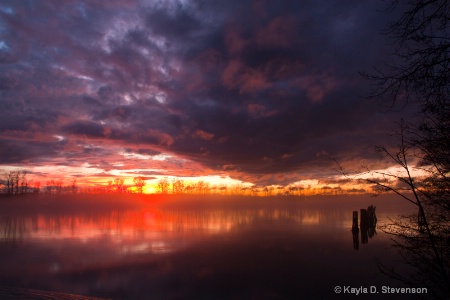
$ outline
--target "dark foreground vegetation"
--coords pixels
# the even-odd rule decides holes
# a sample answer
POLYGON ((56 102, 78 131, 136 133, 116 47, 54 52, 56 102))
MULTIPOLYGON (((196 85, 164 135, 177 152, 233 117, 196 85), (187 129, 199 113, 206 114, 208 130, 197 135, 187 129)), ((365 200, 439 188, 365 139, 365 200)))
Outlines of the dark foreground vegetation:
POLYGON ((387 160, 401 168, 401 173, 378 172, 378 178, 370 181, 385 191, 393 192, 416 207, 416 214, 395 219, 383 229, 394 237, 395 244, 407 263, 416 270, 414 276, 407 276, 392 269, 382 267, 383 272, 392 277, 413 286, 419 284, 428 287, 431 292, 428 296, 441 299, 450 299, 450 116, 450 0, 415 0, 411 1, 393 0, 389 9, 401 13, 386 31, 397 47, 390 64, 371 74, 364 74, 377 86, 372 96, 376 97, 389 107, 394 109, 407 106, 418 108, 411 117, 415 121, 399 120, 399 129, 396 135, 398 142, 398 148, 393 150, 380 146, 379 150, 387 160), (414 171, 421 170, 422 176, 413 176, 414 171))

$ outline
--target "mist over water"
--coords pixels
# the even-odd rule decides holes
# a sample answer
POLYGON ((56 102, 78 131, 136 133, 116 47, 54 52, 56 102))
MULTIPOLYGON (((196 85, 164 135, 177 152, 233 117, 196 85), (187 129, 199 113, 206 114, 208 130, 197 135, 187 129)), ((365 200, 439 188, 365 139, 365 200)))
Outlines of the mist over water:
POLYGON ((36 197, 0 199, 0 285, 5 286, 39 289, 118 299, 197 298, 253 298, 348 297, 334 293, 334 286, 341 286, 401 286, 379 272, 376 261, 402 268, 389 236, 380 230, 364 244, 359 239, 359 250, 354 249, 352 231, 352 212, 372 204, 377 206, 378 227, 388 221, 388 217, 415 212, 408 204, 392 196, 372 198, 368 196, 298 197, 273 197, 165 196, 109 195, 87 196, 54 196, 40 195, 36 197))

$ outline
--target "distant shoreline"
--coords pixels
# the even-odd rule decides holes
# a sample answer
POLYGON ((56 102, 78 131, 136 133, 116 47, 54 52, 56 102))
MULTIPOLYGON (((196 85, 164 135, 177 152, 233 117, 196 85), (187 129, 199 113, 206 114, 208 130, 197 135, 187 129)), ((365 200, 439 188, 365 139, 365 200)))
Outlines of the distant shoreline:
POLYGON ((386 194, 375 197, 368 194, 364 195, 323 195, 301 196, 261 196, 203 195, 197 195, 149 194, 23 194, 25 195, 4 196, 0 198, 0 215, 10 212, 15 213, 20 213, 27 211, 35 213, 40 212, 71 212, 75 210, 83 211, 111 209, 128 210, 139 209, 147 207, 167 209, 208 209, 217 207, 226 208, 246 207, 250 208, 265 207, 275 207, 279 204, 288 205, 305 205, 330 209, 337 204, 358 210, 369 205, 380 203, 384 206, 404 206, 406 202, 396 195, 386 194))

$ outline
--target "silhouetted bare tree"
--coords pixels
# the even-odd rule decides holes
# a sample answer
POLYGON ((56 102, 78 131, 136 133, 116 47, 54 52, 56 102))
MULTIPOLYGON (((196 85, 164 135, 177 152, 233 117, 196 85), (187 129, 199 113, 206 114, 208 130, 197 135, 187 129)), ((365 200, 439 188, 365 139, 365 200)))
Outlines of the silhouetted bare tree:
POLYGON ((13 194, 13 190, 14 190, 13 186, 12 173, 10 172, 6 174, 5 177, 6 184, 5 185, 6 189, 5 193, 9 195, 13 194))
POLYGON ((401 1, 397 0, 392 2, 392 8, 405 8, 402 16, 388 28, 387 33, 395 39, 397 46, 392 64, 385 70, 377 70, 376 74, 363 74, 368 78, 375 81, 377 88, 372 95, 380 98, 391 107, 413 103, 417 104, 422 117, 420 124, 407 128, 403 122, 399 136, 400 144, 398 152, 390 152, 381 146, 380 151, 404 170, 404 174, 400 175, 388 173, 381 174, 385 180, 372 180, 376 185, 397 194, 418 207, 418 215, 407 218, 399 218, 384 229, 396 237, 396 246, 400 249, 405 260, 416 268, 416 275, 408 278, 391 270, 382 269, 391 276, 409 283, 422 286, 427 283, 433 296, 446 299, 450 299, 450 283, 449 279, 450 259, 450 105, 450 32, 450 0, 415 0, 401 1), (418 167, 424 172, 422 177, 414 177, 411 172, 413 160, 419 161, 418 167), (399 186, 392 185, 398 182, 403 185, 399 186))
POLYGON ((209 192, 210 186, 208 182, 200 181, 198 181, 195 185, 195 192, 198 194, 205 194, 209 192))
MULTIPOLYGON (((417 213, 409 216, 398 217, 382 228, 386 232, 394 237, 395 246, 400 252, 407 263, 415 268, 415 273, 411 276, 399 273, 392 269, 386 267, 380 263, 381 270, 391 277, 416 287, 426 285, 429 290, 429 294, 436 297, 447 299, 450 294, 450 283, 449 278, 450 264, 450 210, 438 206, 430 200, 437 191, 428 184, 429 178, 441 176, 435 167, 427 165, 421 166, 414 166, 414 162, 422 158, 423 153, 417 152, 417 148, 405 138, 405 125, 401 125, 401 130, 399 134, 400 143, 397 152, 390 152, 384 147, 378 147, 379 151, 392 162, 401 167, 401 171, 394 173, 386 171, 369 172, 374 176, 366 181, 379 187, 378 192, 388 191, 396 194, 417 207, 417 213), (423 175, 413 176, 414 171, 420 170, 423 175)), ((438 191, 438 195, 442 193, 438 191)))
POLYGON ((172 182, 172 190, 174 194, 181 194, 184 190, 185 185, 183 180, 179 179, 177 179, 172 182))
POLYGON ((118 193, 123 193, 125 190, 124 185, 124 181, 126 181, 122 178, 118 178, 118 177, 114 179, 113 187, 115 192, 118 193))
POLYGON ((5 189, 4 193, 10 195, 17 194, 15 195, 26 193, 28 192, 28 187, 29 183, 27 180, 26 176, 26 172, 22 170, 13 170, 5 174, 5 180, 4 189, 5 189))
POLYGON ((158 192, 162 194, 167 194, 169 190, 169 182, 167 178, 163 178, 159 180, 157 184, 158 192))
POLYGON ((145 178, 141 176, 133 178, 133 181, 135 185, 137 192, 141 194, 143 193, 143 187, 146 185, 145 178))

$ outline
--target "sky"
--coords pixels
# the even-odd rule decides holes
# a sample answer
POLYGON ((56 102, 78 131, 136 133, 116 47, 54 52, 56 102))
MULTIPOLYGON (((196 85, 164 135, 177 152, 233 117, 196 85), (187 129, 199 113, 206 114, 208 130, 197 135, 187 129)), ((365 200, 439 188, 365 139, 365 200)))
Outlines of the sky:
POLYGON ((106 1, 0 0, 0 170, 22 169, 32 176, 47 178, 76 178, 83 182, 101 183, 116 177, 144 176, 148 179, 167 177, 210 179, 219 183, 245 183, 259 185, 287 185, 314 180, 329 182, 341 180, 335 160, 351 170, 366 166, 375 169, 390 167, 374 150, 375 145, 394 146, 395 142, 389 136, 395 129, 395 122, 408 113, 404 110, 387 110, 379 101, 366 97, 374 86, 358 72, 371 72, 391 61, 394 47, 388 36, 381 33, 395 17, 396 11, 383 12, 387 1, 339 0, 292 1, 234 0, 220 1, 202 0, 110 0, 106 1))

